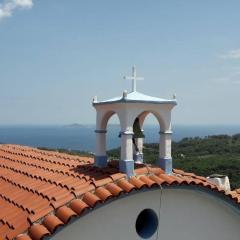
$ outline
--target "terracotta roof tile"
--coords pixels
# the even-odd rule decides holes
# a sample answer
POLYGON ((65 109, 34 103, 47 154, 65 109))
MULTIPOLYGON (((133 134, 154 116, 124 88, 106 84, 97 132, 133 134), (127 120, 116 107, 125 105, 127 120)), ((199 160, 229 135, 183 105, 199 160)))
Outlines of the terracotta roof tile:
POLYGON ((113 173, 115 174, 111 174, 110 177, 111 177, 113 181, 119 180, 119 179, 127 177, 126 176, 126 175, 122 173, 113 173))
POLYGON ((99 187, 107 184, 111 182, 113 182, 112 178, 107 175, 103 176, 102 175, 101 179, 96 179, 98 180, 93 179, 92 183, 96 186, 94 187, 99 187))
POLYGON ((150 175, 149 178, 151 180, 159 185, 163 184, 165 181, 166 180, 162 180, 164 179, 157 177, 159 176, 154 175, 150 175))
POLYGON ((154 185, 157 186, 158 186, 158 183, 157 183, 149 178, 150 177, 144 176, 140 176, 139 179, 143 182, 149 187, 153 187, 154 185))
POLYGON ((20 235, 15 239, 18 240, 33 240, 27 235, 20 235))
POLYGON ((136 189, 136 187, 126 180, 124 179, 122 179, 117 182, 118 186, 124 190, 124 191, 128 193, 135 189, 136 189))
POLYGON ((6 237, 7 233, 12 231, 12 230, 7 224, 0 222, 0 239, 6 239, 6 237))
POLYGON ((120 187, 113 183, 110 183, 105 186, 105 187, 112 195, 116 196, 120 195, 123 191, 124 190, 120 188, 120 187))
POLYGON ((57 228, 58 227, 63 225, 64 224, 59 218, 54 215, 49 215, 45 217, 42 223, 51 233, 55 232, 55 231, 57 228))
POLYGON ((30 214, 27 218, 27 219, 31 224, 35 222, 39 219, 42 218, 54 209, 52 206, 45 206, 47 207, 43 208, 34 214, 30 214))
POLYGON ((146 166, 148 167, 148 171, 152 174, 159 175, 160 174, 164 174, 164 172, 161 168, 154 166, 146 166))
POLYGON ((129 180, 129 184, 130 183, 136 187, 136 188, 140 189, 146 186, 146 183, 145 183, 139 179, 135 177, 131 177, 129 180))
POLYGON ((70 205, 69 205, 71 209, 79 215, 85 211, 87 209, 89 209, 89 207, 86 203, 79 199, 74 199, 76 200, 71 201, 70 205))
POLYGON ((86 192, 88 193, 85 193, 82 200, 87 204, 92 207, 94 207, 97 203, 101 202, 101 199, 97 196, 90 192, 86 192))
POLYGON ((72 218, 76 216, 77 214, 70 208, 66 206, 63 206, 59 208, 56 212, 56 216, 64 223, 68 223, 71 219, 72 218))
POLYGON ((163 183, 171 184, 178 183, 178 184, 182 182, 174 176, 164 174, 161 174, 157 176, 163 180, 163 183))
POLYGON ((181 170, 173 169, 173 175, 166 175, 161 168, 145 164, 135 164, 135 175, 128 180, 125 174, 119 172, 118 165, 118 161, 110 161, 106 168, 99 169, 93 165, 94 160, 91 158, 75 156, 61 153, 41 150, 29 147, 7 144, 9 145, 0 145, 0 203, 1 207, 0 216, 0 239, 33 240, 41 239, 52 234, 57 228, 66 224, 73 218, 79 216, 84 212, 93 208, 99 203, 104 203, 110 198, 117 197, 121 194, 127 194, 134 190, 139 191, 145 187, 149 188, 154 187, 174 185, 175 186, 182 185, 186 186, 193 185, 208 189, 219 193, 235 203, 240 204, 240 188, 230 192, 225 192, 221 190, 215 185, 208 182, 206 178, 191 173, 187 173, 181 170))
POLYGON ((85 193, 88 192, 95 190, 95 186, 90 182, 85 183, 87 184, 80 185, 73 191, 71 192, 77 197, 79 197, 85 193))
POLYGON ((95 193, 102 201, 105 201, 110 198, 114 196, 107 190, 107 189, 103 187, 98 187, 100 188, 96 188, 95 193))
POLYGON ((141 175, 148 174, 150 171, 150 169, 146 166, 143 164, 135 164, 134 174, 135 173, 137 175, 141 175))
POLYGON ((34 240, 39 240, 43 239, 43 237, 50 235, 50 233, 47 229, 47 228, 40 224, 36 224, 32 225, 29 229, 29 233, 30 237, 34 240))

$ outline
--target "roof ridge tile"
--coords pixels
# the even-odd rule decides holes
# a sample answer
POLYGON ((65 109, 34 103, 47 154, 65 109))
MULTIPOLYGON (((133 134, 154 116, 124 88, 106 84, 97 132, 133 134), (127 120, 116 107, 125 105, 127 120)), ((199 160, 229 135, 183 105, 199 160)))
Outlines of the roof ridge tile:
POLYGON ((108 183, 108 184, 104 186, 112 195, 116 197, 120 195, 122 192, 123 194, 123 189, 119 187, 119 186, 114 183, 108 183))
POLYGON ((117 183, 117 185, 121 188, 126 192, 128 193, 136 189, 137 188, 125 179, 120 179, 117 183))
POLYGON ((29 229, 29 233, 31 238, 33 239, 31 240, 39 240, 43 239, 43 237, 51 235, 50 234, 50 233, 46 227, 40 224, 33 224, 29 229))
POLYGON ((88 204, 83 201, 79 199, 75 199, 73 200, 72 200, 69 206, 71 209, 79 215, 83 213, 85 211, 90 208, 88 204))
POLYGON ((130 183, 136 187, 136 188, 140 189, 147 186, 147 184, 134 176, 130 178, 129 179, 129 183, 130 183))
POLYGON ((98 187, 97 189, 96 187, 95 194, 95 195, 99 197, 103 202, 113 197, 113 196, 106 188, 102 187, 98 187))
POLYGON ((78 216, 77 215, 72 209, 66 206, 61 206, 63 207, 58 208, 56 212, 56 216, 64 223, 66 224, 67 223, 74 217, 78 216))
POLYGON ((88 205, 92 207, 94 207, 99 203, 103 201, 99 198, 99 197, 94 194, 90 192, 86 192, 83 196, 82 201, 83 201, 88 205))
POLYGON ((45 216, 42 223, 48 230, 49 231, 52 233, 54 233, 58 227, 62 226, 63 225, 65 224, 56 216, 54 215, 47 215, 49 216, 45 216))

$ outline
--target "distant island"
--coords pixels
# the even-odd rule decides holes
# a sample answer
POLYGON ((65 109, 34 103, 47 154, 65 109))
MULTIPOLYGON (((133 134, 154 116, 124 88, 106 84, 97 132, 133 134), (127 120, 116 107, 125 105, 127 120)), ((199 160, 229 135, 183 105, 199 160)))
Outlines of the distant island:
POLYGON ((89 126, 85 124, 74 123, 72 124, 64 125, 64 128, 81 128, 89 126))
MULTIPOLYGON (((62 126, 65 128, 90 128, 95 127, 95 124, 86 124, 75 123, 66 125, 62 126)), ((119 127, 119 124, 108 124, 108 127, 119 127)))

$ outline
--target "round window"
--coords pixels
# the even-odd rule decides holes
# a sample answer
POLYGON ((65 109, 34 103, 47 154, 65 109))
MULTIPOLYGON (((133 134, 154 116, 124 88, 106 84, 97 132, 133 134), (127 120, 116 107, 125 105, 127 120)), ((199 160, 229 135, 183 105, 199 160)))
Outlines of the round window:
POLYGON ((146 239, 151 237, 156 231, 158 227, 158 217, 154 210, 150 209, 143 209, 145 210, 141 211, 137 218, 136 223, 136 231, 138 235, 142 238, 146 239))

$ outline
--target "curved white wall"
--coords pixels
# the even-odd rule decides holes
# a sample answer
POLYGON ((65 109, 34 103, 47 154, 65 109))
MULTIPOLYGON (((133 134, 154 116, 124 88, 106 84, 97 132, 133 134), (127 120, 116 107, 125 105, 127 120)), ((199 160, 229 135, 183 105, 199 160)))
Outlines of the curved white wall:
MULTIPOLYGON (((205 240, 236 240, 240 239, 240 212, 224 202, 206 193, 192 190, 174 189, 164 189, 162 192, 160 216, 159 221, 159 232, 150 238, 152 240, 205 240)), ((137 240, 141 239, 137 234, 135 228, 136 218, 141 211, 146 208, 150 208, 154 210, 158 213, 159 212, 161 189, 133 194, 129 196, 112 202, 93 211, 64 228, 55 235, 51 239, 60 240, 64 239, 73 240, 137 240)))

